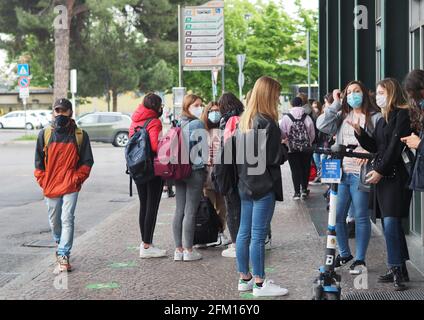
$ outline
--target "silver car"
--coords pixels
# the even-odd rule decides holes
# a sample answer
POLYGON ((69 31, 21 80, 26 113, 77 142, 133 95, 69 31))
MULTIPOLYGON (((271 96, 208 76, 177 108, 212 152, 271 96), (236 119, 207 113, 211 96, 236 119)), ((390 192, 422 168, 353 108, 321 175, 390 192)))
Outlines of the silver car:
POLYGON ((83 115, 77 121, 77 125, 82 129, 88 133, 91 141, 100 142, 111 143, 116 147, 124 147, 128 144, 129 138, 129 130, 131 123, 131 118, 127 114, 111 112, 97 112, 83 115))

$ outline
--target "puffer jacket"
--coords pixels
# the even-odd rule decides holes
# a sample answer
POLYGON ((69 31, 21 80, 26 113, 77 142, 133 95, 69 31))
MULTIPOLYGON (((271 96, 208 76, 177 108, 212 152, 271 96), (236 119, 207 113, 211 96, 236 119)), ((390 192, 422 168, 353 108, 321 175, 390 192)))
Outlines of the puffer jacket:
POLYGON ((149 109, 142 105, 140 105, 132 117, 132 121, 129 132, 131 138, 134 134, 137 127, 143 127, 147 120, 153 119, 146 128, 149 135, 151 146, 152 152, 156 154, 157 153, 159 136, 163 129, 162 122, 158 119, 158 115, 156 111, 149 109))
POLYGON ((75 133, 76 125, 72 119, 69 127, 62 132, 53 127, 52 132, 51 139, 47 149, 47 158, 44 150, 45 146, 44 138, 45 130, 42 130, 39 134, 36 147, 35 160, 35 170, 34 174, 38 183, 43 190, 44 196, 48 198, 56 198, 68 194, 80 192, 82 185, 89 176, 94 163, 92 151, 88 134, 83 131, 83 139, 79 151, 77 144, 75 133))

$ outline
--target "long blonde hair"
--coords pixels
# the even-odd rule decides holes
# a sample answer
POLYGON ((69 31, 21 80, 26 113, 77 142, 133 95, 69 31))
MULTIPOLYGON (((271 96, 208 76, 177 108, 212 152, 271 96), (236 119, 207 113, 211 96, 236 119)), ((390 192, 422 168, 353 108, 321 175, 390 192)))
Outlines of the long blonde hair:
POLYGON ((259 78, 256 82, 249 100, 248 105, 240 120, 240 128, 242 132, 246 132, 253 128, 253 120, 258 114, 262 114, 268 116, 272 119, 277 122, 278 120, 278 102, 282 88, 280 83, 272 78, 266 76, 259 78))

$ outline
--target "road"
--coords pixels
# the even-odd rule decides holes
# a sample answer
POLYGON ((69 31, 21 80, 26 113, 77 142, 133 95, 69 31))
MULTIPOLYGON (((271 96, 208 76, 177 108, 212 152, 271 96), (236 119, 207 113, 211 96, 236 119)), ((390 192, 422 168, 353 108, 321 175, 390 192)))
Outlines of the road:
MULTIPOLYGON (((35 142, 10 143, 10 141, 22 135, 23 131, 6 131, 0 131, 0 182, 0 287, 18 275, 25 272, 29 266, 54 253, 53 249, 44 247, 52 244, 45 204, 41 190, 36 183, 33 174, 35 142), (41 241, 34 244, 42 247, 26 247, 36 241, 41 241)), ((125 172, 124 150, 110 145, 93 143, 93 151, 95 163, 91 176, 84 186, 80 195, 76 215, 76 237, 80 236, 101 222, 112 213, 125 207, 134 199, 129 198, 128 191, 128 178, 125 172)))

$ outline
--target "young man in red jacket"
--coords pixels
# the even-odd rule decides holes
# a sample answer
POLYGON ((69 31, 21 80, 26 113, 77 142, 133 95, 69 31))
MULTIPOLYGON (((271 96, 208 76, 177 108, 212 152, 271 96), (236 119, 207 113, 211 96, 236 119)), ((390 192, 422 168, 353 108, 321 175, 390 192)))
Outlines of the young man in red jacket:
POLYGON ((58 245, 56 254, 57 262, 56 273, 72 271, 69 260, 73 243, 75 211, 79 192, 84 182, 89 176, 94 162, 90 142, 87 133, 78 128, 72 118, 72 103, 66 99, 59 99, 54 105, 52 126, 41 131, 38 138, 35 156, 35 176, 43 192, 48 209, 50 225, 54 239, 58 245))
MULTIPOLYGON (((157 177, 144 184, 137 184, 137 188, 140 202, 139 221, 142 242, 140 246, 140 257, 144 259, 151 258, 158 258, 167 256, 166 250, 162 250, 153 246, 153 236, 158 212, 163 189, 163 181, 161 177, 157 177)), ((163 113, 162 100, 158 95, 152 94, 147 94, 142 103, 138 108, 132 117, 132 123, 130 129, 130 137, 133 136, 137 127, 142 127, 149 121, 146 129, 149 135, 152 153, 157 155, 158 149, 158 144, 159 136, 162 130, 162 123, 160 119, 163 113)))

